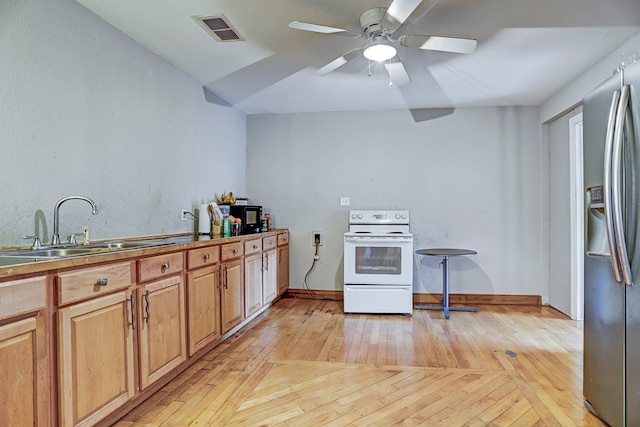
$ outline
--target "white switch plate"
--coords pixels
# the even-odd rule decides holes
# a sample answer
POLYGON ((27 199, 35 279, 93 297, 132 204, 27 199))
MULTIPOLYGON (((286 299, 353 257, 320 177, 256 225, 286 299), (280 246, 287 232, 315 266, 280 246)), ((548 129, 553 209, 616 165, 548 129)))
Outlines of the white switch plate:
POLYGON ((350 201, 349 197, 341 197, 340 200, 340 206, 348 206, 350 205, 350 201))

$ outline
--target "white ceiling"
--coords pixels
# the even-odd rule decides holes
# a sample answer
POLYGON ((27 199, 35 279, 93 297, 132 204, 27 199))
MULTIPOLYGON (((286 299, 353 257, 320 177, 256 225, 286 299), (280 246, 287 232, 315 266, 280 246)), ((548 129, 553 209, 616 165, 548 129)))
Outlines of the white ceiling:
POLYGON ((363 46, 364 41, 336 35, 314 33, 288 28, 289 22, 296 20, 359 31, 358 18, 363 11, 376 6, 388 7, 390 0, 76 0, 143 45, 191 75, 216 96, 248 114, 323 111, 446 108, 472 106, 538 105, 640 31, 640 0, 424 0, 400 31, 405 34, 443 35, 478 39, 478 47, 474 53, 467 55, 401 48, 399 54, 412 80, 406 86, 390 87, 388 73, 377 64, 371 66, 372 76, 368 75, 368 61, 360 56, 326 76, 315 75, 314 71, 352 49, 363 46), (192 17, 223 13, 246 41, 219 43, 204 31, 192 17))

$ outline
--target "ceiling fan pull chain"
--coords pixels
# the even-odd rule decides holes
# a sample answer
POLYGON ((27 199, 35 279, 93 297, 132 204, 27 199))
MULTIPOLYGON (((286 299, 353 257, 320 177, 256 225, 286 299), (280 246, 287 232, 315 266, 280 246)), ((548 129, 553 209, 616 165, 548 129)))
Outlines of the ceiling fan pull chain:
MULTIPOLYGON (((393 87, 393 81, 392 83, 391 73, 387 73, 389 74, 389 86, 390 88, 393 87)), ((391 59, 388 60, 389 66, 389 70, 391 66, 391 59)))
POLYGON ((371 60, 368 60, 368 76, 370 77, 372 76, 371 69, 371 60))

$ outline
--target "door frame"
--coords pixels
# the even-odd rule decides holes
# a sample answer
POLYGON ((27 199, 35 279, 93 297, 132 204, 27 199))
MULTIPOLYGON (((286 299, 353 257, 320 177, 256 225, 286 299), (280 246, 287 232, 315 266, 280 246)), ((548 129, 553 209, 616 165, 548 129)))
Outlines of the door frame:
POLYGON ((584 311, 584 199, 583 162, 583 146, 582 135, 583 115, 581 111, 569 119, 570 133, 570 174, 571 196, 570 201, 571 223, 571 318, 575 320, 583 320, 584 311))

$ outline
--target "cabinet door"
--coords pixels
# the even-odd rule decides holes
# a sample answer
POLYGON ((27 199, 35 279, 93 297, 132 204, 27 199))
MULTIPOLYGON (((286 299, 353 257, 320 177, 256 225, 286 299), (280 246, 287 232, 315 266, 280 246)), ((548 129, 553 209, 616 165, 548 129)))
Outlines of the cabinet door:
POLYGON ((134 317, 129 290, 105 296, 63 308, 58 311, 60 424, 66 426, 93 425, 134 396, 134 366, 133 321, 134 317))
POLYGON ((214 267, 201 268, 189 273, 187 281, 188 311, 188 320, 189 354, 191 356, 200 349, 221 336, 220 311, 220 301, 219 297, 220 289, 220 266, 212 266, 214 267))
POLYGON ((143 390, 155 381, 186 360, 186 336, 184 286, 181 274, 146 284, 138 289, 140 327, 139 332, 140 384, 143 390))
POLYGON ((289 285, 289 248, 287 244, 287 246, 278 247, 278 266, 277 270, 278 284, 278 292, 280 296, 288 289, 289 285))
POLYGON ((263 303, 262 282, 262 253, 257 253, 245 257, 245 303, 245 318, 254 313, 261 308, 263 303))
POLYGON ((277 297, 278 293, 277 270, 277 251, 274 249, 262 253, 263 261, 263 305, 270 303, 277 297))
POLYGON ((49 398, 48 386, 46 382, 48 363, 46 356, 45 321, 43 315, 18 321, 0 327, 0 393, 0 424, 10 426, 25 426, 48 425, 48 403, 45 399, 49 398))
POLYGON ((244 284, 243 263, 241 259, 237 259, 222 264, 221 303, 222 333, 224 334, 239 324, 244 318, 244 284))

